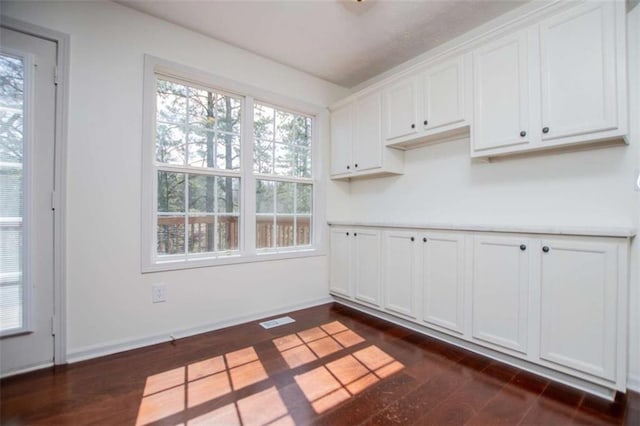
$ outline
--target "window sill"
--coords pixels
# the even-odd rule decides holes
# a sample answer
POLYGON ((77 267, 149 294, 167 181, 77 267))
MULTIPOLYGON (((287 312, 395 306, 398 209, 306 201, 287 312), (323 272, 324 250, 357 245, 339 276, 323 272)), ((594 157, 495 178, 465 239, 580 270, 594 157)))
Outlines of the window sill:
POLYGON ((267 251, 249 254, 235 254, 210 258, 203 258, 171 260, 165 260, 150 264, 143 264, 141 268, 142 273, 149 273, 178 270, 221 266, 248 263, 271 261, 323 256, 326 254, 325 251, 317 248, 309 248, 286 251, 267 251))

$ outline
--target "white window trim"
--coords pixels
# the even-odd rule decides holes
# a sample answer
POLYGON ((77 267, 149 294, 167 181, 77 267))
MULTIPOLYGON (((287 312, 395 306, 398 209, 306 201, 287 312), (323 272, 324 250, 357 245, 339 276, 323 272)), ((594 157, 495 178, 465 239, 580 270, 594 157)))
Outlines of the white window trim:
MULTIPOLYGON (((141 220, 141 272, 145 273, 265 261, 269 261, 325 255, 326 223, 324 203, 325 197, 323 160, 322 156, 329 116, 326 108, 277 94, 266 90, 148 55, 144 56, 143 105, 141 220), (225 252, 175 259, 168 257, 158 260, 155 243, 155 200, 157 195, 155 158, 155 128, 156 78, 157 74, 243 97, 244 101, 243 109, 241 151, 241 199, 239 227, 240 231, 239 250, 229 254, 225 252), (253 175, 253 115, 248 113, 249 107, 255 102, 273 105, 278 108, 308 115, 314 117, 314 129, 312 137, 313 206, 312 217, 312 229, 313 241, 311 246, 282 248, 265 251, 255 247, 255 183, 257 178, 281 179, 270 175, 253 175)), ((283 180, 295 181, 295 178, 282 177, 283 180)))

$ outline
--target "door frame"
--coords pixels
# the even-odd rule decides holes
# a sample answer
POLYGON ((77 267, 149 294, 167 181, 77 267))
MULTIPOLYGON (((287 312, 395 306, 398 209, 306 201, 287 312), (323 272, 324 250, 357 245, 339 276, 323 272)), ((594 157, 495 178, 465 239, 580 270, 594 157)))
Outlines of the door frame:
POLYGON ((54 274, 53 278, 54 294, 54 314, 52 326, 52 332, 54 336, 54 365, 65 364, 67 360, 66 316, 66 196, 68 103, 70 36, 66 34, 1 15, 0 20, 1 27, 54 42, 57 47, 57 75, 55 113, 54 155, 54 190, 51 201, 54 212, 54 274))

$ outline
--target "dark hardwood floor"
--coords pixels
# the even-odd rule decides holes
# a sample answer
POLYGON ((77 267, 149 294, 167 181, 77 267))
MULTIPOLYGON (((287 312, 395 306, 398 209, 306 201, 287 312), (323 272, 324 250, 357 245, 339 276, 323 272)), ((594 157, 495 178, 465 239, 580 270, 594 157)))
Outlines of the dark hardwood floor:
POLYGON ((267 330, 254 322, 192 337, 62 367, 54 368, 5 379, 0 382, 2 425, 38 424, 59 425, 103 424, 108 425, 159 424, 268 425, 274 424, 369 425, 449 424, 490 425, 640 424, 640 398, 638 394, 621 395, 611 403, 440 342, 336 304, 329 304, 288 314, 297 322, 267 330))

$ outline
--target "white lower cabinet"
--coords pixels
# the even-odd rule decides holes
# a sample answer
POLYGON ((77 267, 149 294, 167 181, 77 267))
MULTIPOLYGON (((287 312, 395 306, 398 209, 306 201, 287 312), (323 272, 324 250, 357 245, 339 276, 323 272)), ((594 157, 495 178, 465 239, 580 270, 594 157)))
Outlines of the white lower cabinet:
POLYGON ((331 292, 338 294, 342 296, 351 297, 353 293, 351 285, 351 269, 352 261, 351 238, 353 231, 347 228, 330 227, 330 241, 331 249, 329 279, 330 279, 329 286, 331 292))
POLYGON ((418 273, 416 248, 420 248, 420 243, 416 242, 416 233, 404 231, 385 231, 383 243, 384 248, 383 267, 384 309, 416 320, 417 316, 417 287, 416 282, 418 273))
POLYGON ((622 237, 521 234, 491 232, 355 226, 331 226, 330 291, 336 296, 395 316, 457 339, 455 343, 504 353, 513 359, 527 361, 520 364, 524 369, 533 364, 548 370, 545 374, 578 387, 576 380, 582 380, 584 389, 599 387, 601 393, 626 390, 628 265, 629 237, 622 237))
POLYGON ((380 266, 381 260, 381 232, 377 230, 342 227, 332 227, 330 234, 331 249, 330 264, 330 280, 329 287, 331 292, 336 295, 353 299, 380 308, 381 274, 380 266))
POLYGON ((528 242, 525 238, 481 236, 474 238, 472 298, 473 338, 495 345, 522 353, 527 353, 528 303, 529 268, 529 253, 527 249, 528 242))
POLYGON ((428 325, 435 326, 442 331, 451 331, 459 335, 464 334, 464 236, 460 234, 430 234, 425 235, 420 238, 422 249, 421 263, 422 269, 421 279, 422 295, 422 321, 428 325))
POLYGON ((545 240, 541 241, 540 312, 541 325, 540 346, 540 359, 605 379, 614 380, 616 371, 616 357, 619 349, 617 344, 618 274, 618 248, 615 244, 569 240, 545 240))
POLYGON ((381 242, 380 231, 376 230, 358 229, 353 231, 353 252, 355 299, 377 307, 380 306, 380 288, 381 280, 380 276, 381 250, 381 242))

